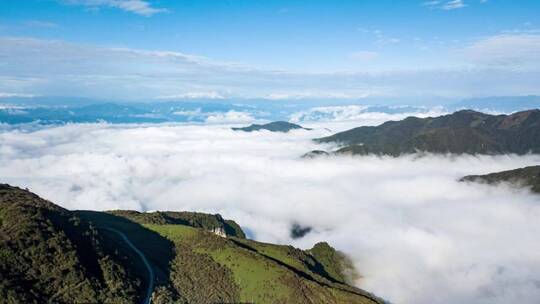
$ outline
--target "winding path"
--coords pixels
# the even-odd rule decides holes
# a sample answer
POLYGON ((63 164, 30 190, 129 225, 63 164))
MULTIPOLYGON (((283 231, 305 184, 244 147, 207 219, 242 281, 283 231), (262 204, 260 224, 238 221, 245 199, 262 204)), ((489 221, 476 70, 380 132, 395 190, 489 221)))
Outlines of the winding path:
POLYGON ((154 272, 150 264, 143 253, 136 247, 133 244, 127 237, 124 233, 115 229, 111 228, 102 227, 102 229, 111 231, 119 235, 129 246, 141 259, 145 265, 148 271, 149 281, 146 295, 144 299, 143 304, 151 304, 151 298, 154 287, 154 272))

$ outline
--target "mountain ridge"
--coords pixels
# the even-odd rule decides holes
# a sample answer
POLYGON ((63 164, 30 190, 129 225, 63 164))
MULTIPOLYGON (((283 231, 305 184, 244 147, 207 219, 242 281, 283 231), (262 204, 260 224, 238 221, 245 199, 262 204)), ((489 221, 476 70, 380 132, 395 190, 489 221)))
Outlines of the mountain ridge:
POLYGON ((344 146, 334 153, 343 154, 372 154, 396 156, 420 152, 451 154, 498 154, 513 153, 521 155, 529 153, 540 153, 540 110, 536 109, 514 113, 509 115, 492 115, 470 110, 463 110, 443 116, 426 118, 408 117, 400 121, 389 121, 374 127, 359 127, 335 134, 331 136, 315 139, 318 143, 336 143, 344 146))
POLYGON ((0 190, 0 296, 7 303, 41 303, 45 299, 59 303, 92 303, 110 301, 118 303, 128 303, 139 302, 142 296, 137 290, 142 286, 143 278, 133 261, 131 252, 121 246, 109 246, 114 242, 112 237, 99 231, 92 225, 64 209, 38 197, 28 191, 2 184, 0 190))
POLYGON ((346 257, 325 243, 319 243, 309 250, 302 250, 289 246, 269 244, 246 239, 242 232, 229 230, 236 235, 220 234, 215 230, 225 224, 241 229, 237 224, 218 215, 184 212, 153 212, 148 214, 134 211, 70 211, 45 200, 26 190, 6 185, 0 185, 0 289, 0 295, 8 303, 38 303, 53 297, 57 303, 88 302, 141 303, 150 279, 139 258, 114 231, 118 231, 146 257, 153 270, 155 286, 152 296, 152 303, 217 303, 240 302, 275 303, 384 303, 384 301, 367 292, 349 285, 352 264, 346 257), (48 248, 56 248, 52 256, 48 248))
POLYGON ((536 166, 531 166, 510 170, 486 174, 484 175, 469 175, 460 179, 461 182, 473 182, 489 184, 491 185, 501 183, 508 183, 518 187, 530 188, 532 192, 540 194, 540 165, 536 166))

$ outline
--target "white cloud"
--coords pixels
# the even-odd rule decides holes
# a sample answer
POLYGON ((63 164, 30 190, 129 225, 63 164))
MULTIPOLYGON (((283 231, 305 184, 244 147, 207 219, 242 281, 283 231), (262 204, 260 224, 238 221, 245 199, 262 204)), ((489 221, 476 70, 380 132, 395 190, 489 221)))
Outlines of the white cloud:
POLYGON ((534 34, 506 33, 482 39, 471 44, 462 51, 465 58, 478 65, 493 67, 498 67, 523 70, 540 69, 540 35, 534 34))
POLYGON ((51 29, 57 29, 61 27, 56 23, 48 21, 34 20, 28 20, 24 22, 24 25, 30 27, 42 28, 51 29))
POLYGON ((433 7, 438 5, 442 2, 441 1, 435 0, 431 1, 426 1, 421 4, 424 6, 433 7))
POLYGON ((25 98, 30 98, 35 97, 37 96, 33 94, 19 93, 12 93, 0 92, 0 98, 10 98, 14 97, 25 98))
POLYGON ((540 199, 524 191, 457 182, 458 177, 468 174, 478 174, 537 164, 540 156, 426 157, 422 158, 336 157, 305 160, 298 157, 305 152, 319 147, 309 139, 328 134, 324 129, 295 131, 287 134, 233 132, 226 126, 198 126, 166 125, 132 126, 90 124, 47 128, 36 132, 0 131, 0 174, 2 181, 30 189, 64 207, 86 209, 186 210, 219 213, 240 223, 259 240, 291 244, 306 248, 323 239, 352 256, 363 277, 357 284, 395 303, 412 304, 436 304, 457 303, 480 304, 515 303, 534 304, 540 302, 540 265, 538 236, 540 232, 540 199), (290 240, 288 228, 293 221, 312 226, 315 230, 300 240, 290 240))
POLYGON ((202 112, 201 108, 198 108, 194 110, 182 110, 173 112, 174 115, 185 116, 194 117, 201 116, 207 114, 202 112))
POLYGON ((378 46, 382 46, 386 45, 399 43, 401 41, 400 39, 395 37, 389 36, 381 30, 377 29, 373 29, 359 28, 358 30, 363 33, 372 35, 375 39, 373 43, 374 45, 378 46))
POLYGON ((426 1, 421 5, 434 9, 451 10, 463 8, 467 6, 463 0, 453 0, 447 1, 449 0, 441 1, 436 0, 432 1, 426 1))
POLYGON ((540 94, 540 69, 532 51, 517 50, 513 56, 526 56, 515 61, 534 63, 518 71, 509 65, 487 65, 473 46, 457 52, 464 64, 453 69, 416 67, 368 72, 362 71, 309 73, 265 70, 257 69, 235 63, 214 61, 208 58, 176 52, 100 47, 49 40, 21 38, 0 38, 0 56, 3 60, 0 76, 0 91, 57 96, 80 96, 94 98, 144 100, 154 99, 158 96, 172 96, 191 93, 217 92, 227 98, 266 98, 273 99, 346 98, 351 99, 369 96, 398 97, 438 97, 459 98, 477 96, 540 94), (470 67, 474 60, 479 63, 470 67))
POLYGON ((162 96, 158 96, 157 99, 169 100, 184 99, 223 99, 226 97, 225 96, 215 91, 207 91, 205 92, 189 92, 178 94, 168 95, 162 96))
POLYGON ((228 124, 249 123, 255 121, 255 119, 250 113, 231 110, 224 113, 217 113, 210 115, 206 118, 205 122, 209 124, 228 124))
POLYGON ((383 45, 396 44, 400 42, 401 41, 399 38, 391 37, 379 37, 375 42, 376 45, 383 45))
POLYGON ((442 9, 447 10, 451 10, 456 9, 463 8, 467 5, 465 5, 463 0, 451 0, 453 1, 449 1, 442 5, 442 9))
POLYGON ((149 1, 141 0, 60 0, 66 3, 76 5, 81 5, 92 8, 106 7, 117 8, 125 11, 144 16, 151 16, 155 14, 160 13, 166 12, 169 10, 162 8, 157 8, 153 7, 149 1))
POLYGON ((410 116, 423 117, 433 117, 448 114, 447 111, 439 107, 418 109, 406 111, 394 111, 394 113, 387 113, 379 111, 371 111, 368 106, 356 105, 348 105, 344 106, 334 106, 314 107, 307 110, 296 112, 291 115, 290 120, 297 123, 305 124, 311 127, 317 127, 324 126, 329 127, 334 131, 340 131, 353 128, 359 125, 370 125, 368 126, 378 125, 386 121, 394 120, 400 120, 410 116))
POLYGON ((265 99, 274 100, 289 100, 294 99, 292 100, 313 99, 343 99, 364 98, 370 95, 368 94, 352 95, 348 95, 344 93, 336 93, 325 91, 295 91, 293 92, 274 92, 268 95, 264 96, 265 99))
POLYGON ((353 59, 363 61, 371 61, 378 58, 379 56, 380 55, 376 52, 370 51, 357 51, 359 52, 354 52, 350 54, 350 57, 353 59))

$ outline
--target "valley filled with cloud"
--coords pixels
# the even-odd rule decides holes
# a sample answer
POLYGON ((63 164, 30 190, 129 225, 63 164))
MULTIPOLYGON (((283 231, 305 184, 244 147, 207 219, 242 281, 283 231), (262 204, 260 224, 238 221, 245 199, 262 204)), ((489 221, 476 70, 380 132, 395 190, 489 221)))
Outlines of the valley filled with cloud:
POLYGON ((44 0, 0 1, 0 303, 259 303, 475 304, 540 303, 540 27, 540 0, 298 1, 44 0))
POLYGON ((539 155, 465 156, 403 156, 398 158, 371 156, 334 156, 309 159, 300 157, 312 149, 333 149, 329 146, 315 144, 311 139, 332 134, 324 127, 333 125, 324 121, 309 125, 314 131, 298 130, 283 134, 263 131, 250 133, 232 131, 229 125, 149 124, 124 125, 118 124, 75 124, 26 130, 22 128, 6 128, 0 132, 0 173, 4 182, 26 188, 66 208, 99 210, 130 209, 142 211, 159 210, 181 210, 217 213, 238 222, 251 238, 265 242, 275 242, 309 249, 317 241, 326 241, 351 256, 361 276, 355 284, 392 302, 407 303, 533 303, 540 298, 540 265, 538 236, 540 232, 540 199, 526 190, 504 185, 499 187, 459 182, 460 177, 470 174, 481 174, 537 164, 540 160, 539 155), (302 238, 292 240, 289 230, 294 223, 314 229, 302 238))

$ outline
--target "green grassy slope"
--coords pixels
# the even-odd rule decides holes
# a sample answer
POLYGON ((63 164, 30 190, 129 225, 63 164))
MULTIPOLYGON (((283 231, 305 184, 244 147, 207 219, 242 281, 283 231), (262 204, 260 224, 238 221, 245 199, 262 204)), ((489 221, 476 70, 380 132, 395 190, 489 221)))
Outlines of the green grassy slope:
POLYGON ((240 238, 245 238, 245 235, 239 225, 233 221, 224 219, 218 214, 213 215, 209 214, 194 212, 170 212, 172 211, 143 213, 135 211, 115 210, 109 212, 109 213, 123 217, 142 224, 173 224, 184 225, 211 231, 218 231, 227 236, 232 236, 240 238))
MULTIPOLYGON (((262 243, 244 239, 232 238, 223 238, 211 233, 194 228, 176 225, 155 225, 151 224, 145 226, 172 241, 179 252, 174 262, 172 280, 174 285, 180 290, 185 290, 185 287, 201 269, 198 262, 191 263, 186 261, 206 258, 207 264, 211 266, 213 273, 218 272, 222 273, 218 279, 209 280, 205 277, 201 277, 196 289, 218 282, 223 286, 230 286, 225 289, 230 291, 227 300, 232 301, 263 303, 377 303, 376 298, 361 290, 349 286, 339 281, 340 277, 335 278, 328 274, 323 265, 307 252, 287 246, 282 246, 262 243)), ((200 303, 213 303, 205 300, 209 294, 195 291, 188 300, 200 303)))
MULTIPOLYGON (((104 213, 100 212, 78 211, 80 215, 103 227, 112 227, 125 233, 138 248, 142 250, 159 271, 158 286, 153 303, 167 303, 171 302, 190 303, 241 302, 266 303, 383 303, 374 296, 346 284, 351 269, 343 257, 327 244, 319 244, 309 251, 304 251, 288 246, 270 244, 234 237, 223 238, 207 230, 179 224, 153 223, 142 213, 130 220, 117 215, 125 212, 104 213)), ((148 214, 150 218, 156 215, 148 214)))
POLYGON ((223 220, 220 216, 195 213, 164 212, 160 213, 71 211, 59 207, 27 191, 5 185, 0 186, 0 303, 41 303, 48 301, 59 303, 140 303, 146 291, 149 278, 141 260, 118 234, 108 229, 114 229, 125 235, 134 246, 144 254, 155 274, 155 286, 152 303, 235 303, 239 302, 262 303, 383 303, 374 296, 347 284, 349 267, 344 256, 325 243, 320 243, 306 251, 287 246, 262 243, 246 239, 236 222, 223 220), (237 237, 217 236, 214 224, 235 227, 237 237))

